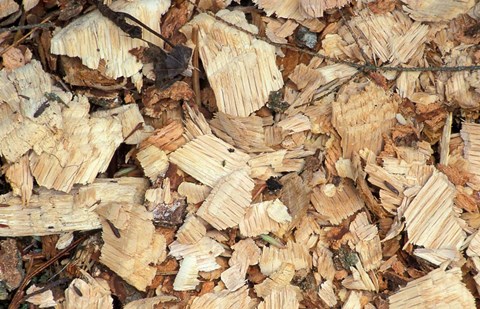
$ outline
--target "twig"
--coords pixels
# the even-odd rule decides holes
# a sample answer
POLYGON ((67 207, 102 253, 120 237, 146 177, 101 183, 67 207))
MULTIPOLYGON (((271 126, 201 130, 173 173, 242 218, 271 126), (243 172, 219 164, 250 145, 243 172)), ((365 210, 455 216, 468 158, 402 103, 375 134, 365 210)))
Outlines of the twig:
POLYGON ((66 248, 59 252, 58 254, 47 261, 34 270, 30 272, 25 276, 15 294, 13 297, 8 309, 17 309, 24 295, 24 289, 33 278, 55 262, 57 261, 63 256, 74 248, 88 237, 88 235, 84 235, 72 243, 66 248))
POLYGON ((195 94, 195 101, 198 107, 201 103, 200 81, 199 80, 199 57, 198 36, 198 30, 199 32, 198 26, 194 26, 192 32, 192 40, 195 46, 193 53, 192 63, 194 68, 192 72, 193 85, 193 89, 195 94))
POLYGON ((53 23, 43 23, 45 24, 39 23, 41 24, 32 24, 20 26, 14 26, 7 28, 0 28, 0 33, 7 32, 11 32, 19 30, 33 29, 36 28, 51 28, 55 27, 55 24, 53 23))

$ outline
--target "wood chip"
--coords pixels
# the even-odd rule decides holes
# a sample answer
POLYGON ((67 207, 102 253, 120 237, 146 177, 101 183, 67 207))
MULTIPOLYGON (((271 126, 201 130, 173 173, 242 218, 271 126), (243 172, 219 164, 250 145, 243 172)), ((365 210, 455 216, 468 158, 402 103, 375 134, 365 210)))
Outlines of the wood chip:
POLYGON ((410 282, 398 292, 389 297, 390 308, 418 308, 427 306, 435 306, 439 304, 443 304, 448 307, 467 308, 475 308, 475 299, 462 281, 462 271, 458 268, 453 268, 447 271, 441 267, 432 271, 425 276, 417 279, 410 282))
POLYGON ((221 267, 216 261, 215 258, 224 252, 224 248, 218 243, 209 237, 205 236, 198 242, 194 244, 183 244, 175 240, 172 244, 169 245, 170 252, 168 253, 178 259, 186 257, 191 255, 196 257, 199 271, 212 271, 221 267))
POLYGON ((158 177, 164 176, 169 166, 168 158, 164 151, 155 146, 151 145, 139 151, 136 156, 142 167, 146 176, 154 183, 158 177))
POLYGON ((435 0, 427 0, 420 2, 413 0, 402 0, 402 2, 406 4, 402 8, 409 14, 412 19, 419 21, 431 22, 448 21, 460 15, 465 13, 475 5, 475 0, 469 0, 462 1, 450 0, 445 1, 435 0))
MULTIPOLYGON (((239 226, 240 233, 244 236, 251 237, 258 236, 262 234, 276 233, 281 227, 281 223, 271 217, 270 213, 275 209, 280 208, 279 212, 288 214, 286 206, 279 200, 275 200, 252 204, 251 207, 247 208, 244 218, 240 221, 239 226)), ((290 219, 291 222, 291 216, 290 219)))
POLYGON ((288 241, 285 249, 282 249, 271 246, 272 247, 264 247, 262 251, 262 255, 260 259, 259 265, 262 273, 266 275, 270 275, 281 267, 282 262, 290 263, 294 265, 296 270, 305 269, 310 270, 312 263, 312 259, 308 252, 308 248, 300 244, 296 243, 292 241, 288 241))
POLYGON ((183 291, 194 290, 200 282, 197 278, 199 270, 198 267, 197 260, 196 256, 192 255, 187 255, 180 264, 180 268, 175 278, 173 285, 173 289, 176 291, 183 291))
MULTIPOLYGON (((259 40, 224 24, 205 13, 196 16, 184 29, 187 37, 191 38, 191 28, 196 25, 199 27, 199 51, 210 85, 214 91, 218 110, 230 115, 245 117, 264 106, 268 100, 269 92, 277 90, 283 86, 282 76, 275 63, 275 47, 259 40), (222 45, 229 45, 228 49, 223 48, 222 45), (262 87, 256 87, 261 83, 262 87)), ((247 23, 243 12, 222 10, 218 12, 217 16, 249 31, 257 33, 256 27, 247 23)))
POLYGON ((316 210, 322 217, 324 219, 334 224, 339 224, 346 218, 364 207, 364 203, 359 194, 351 182, 346 182, 343 188, 336 190, 332 196, 326 194, 326 186, 318 187, 314 187, 311 197, 311 201, 316 210))
POLYGON ((107 308, 105 309, 113 308, 113 300, 108 283, 105 279, 91 277, 86 271, 81 273, 86 277, 86 281, 79 278, 73 280, 65 291, 65 308, 71 309, 76 308, 82 309, 95 308, 107 308))
POLYGON ((170 154, 169 158, 170 162, 174 163, 181 169, 199 181, 211 187, 213 187, 220 179, 236 170, 246 167, 249 156, 239 150, 230 153, 229 149, 236 149, 231 145, 226 143, 213 135, 205 134, 197 138, 170 154))
POLYGON ((199 203, 205 200, 210 193, 211 192, 211 188, 207 186, 188 182, 183 182, 179 185, 178 189, 178 193, 181 195, 186 197, 188 203, 195 204, 199 203))
MULTIPOLYGON (((84 65, 91 69, 97 69, 102 58, 106 62, 105 69, 106 75, 115 79, 119 77, 130 77, 139 71, 144 65, 128 52, 136 47, 147 46, 146 42, 137 39, 133 39, 125 33, 97 10, 82 16, 66 26, 54 35, 51 41, 51 50, 52 54, 81 58, 84 65), (99 35, 102 39, 98 40, 99 35)), ((157 1, 148 0, 128 1, 121 0, 113 2, 110 8, 115 11, 123 11, 137 18, 156 32, 160 32, 158 17, 167 11, 171 2, 167 0, 157 1)), ((163 46, 163 42, 159 38, 144 30, 142 35, 144 39, 158 46, 163 46)))
POLYGON ((143 205, 120 203, 116 202, 102 205, 95 210, 102 218, 102 233, 104 244, 101 251, 100 262, 114 271, 125 280, 139 290, 144 291, 151 283, 156 274, 156 269, 155 265, 164 261, 167 255, 166 248, 166 240, 164 236, 155 230, 153 223, 153 214, 147 211, 143 205), (139 239, 138 235, 143 235, 139 239))
POLYGON ((186 244, 195 244, 199 242, 206 234, 206 229, 204 225, 200 220, 193 215, 187 217, 184 221, 183 225, 179 228, 176 234, 177 239, 179 243, 186 244))
POLYGON ((235 307, 242 308, 249 308, 253 304, 253 300, 249 297, 248 292, 247 286, 245 286, 234 292, 231 292, 227 290, 223 290, 218 292, 210 293, 205 294, 199 297, 194 297, 191 307, 193 309, 216 308, 231 308, 235 307))
POLYGON ((294 309, 299 308, 300 304, 297 298, 296 291, 290 286, 286 286, 281 288, 275 289, 265 298, 265 300, 258 305, 258 309, 277 308, 290 308, 294 309))
POLYGON ((350 226, 350 230, 354 238, 353 242, 355 245, 355 249, 359 254, 363 265, 366 271, 378 268, 382 260, 382 249, 377 227, 370 223, 365 212, 360 212, 350 226))

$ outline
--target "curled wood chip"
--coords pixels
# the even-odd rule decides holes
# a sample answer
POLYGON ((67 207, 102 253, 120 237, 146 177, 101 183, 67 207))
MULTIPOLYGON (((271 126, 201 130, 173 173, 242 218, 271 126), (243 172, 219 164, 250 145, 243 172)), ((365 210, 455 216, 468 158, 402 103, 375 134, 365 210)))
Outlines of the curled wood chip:
POLYGON ((173 285, 173 289, 176 291, 181 291, 194 290, 195 288, 200 282, 197 278, 199 269, 198 268, 197 260, 196 256, 192 255, 187 255, 180 264, 180 268, 175 278, 173 285))

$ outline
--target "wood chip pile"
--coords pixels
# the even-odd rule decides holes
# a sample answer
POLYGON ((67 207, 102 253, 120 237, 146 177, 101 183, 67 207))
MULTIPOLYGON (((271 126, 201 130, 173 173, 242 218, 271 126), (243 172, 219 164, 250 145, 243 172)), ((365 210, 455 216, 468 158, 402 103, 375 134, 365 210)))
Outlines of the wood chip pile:
POLYGON ((211 0, 110 0, 108 13, 95 1, 23 1, 0 0, 0 26, 17 26, 0 30, 0 238, 0 300, 16 309, 24 302, 43 308, 204 308, 475 308, 480 296, 480 1, 470 0, 255 0, 251 1, 211 0), (140 37, 133 37, 132 24, 142 29, 140 37))

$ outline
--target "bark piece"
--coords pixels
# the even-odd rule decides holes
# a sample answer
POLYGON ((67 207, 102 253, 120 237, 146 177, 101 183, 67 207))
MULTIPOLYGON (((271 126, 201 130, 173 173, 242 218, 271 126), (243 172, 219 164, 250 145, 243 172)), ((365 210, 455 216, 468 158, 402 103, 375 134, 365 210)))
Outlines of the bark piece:
POLYGON ((130 284, 140 290, 145 291, 146 287, 151 284, 156 274, 156 267, 151 265, 155 265, 161 263, 166 257, 166 240, 164 236, 155 230, 153 223, 153 214, 147 211, 143 205, 137 204, 115 203, 103 204, 95 210, 102 218, 102 233, 104 244, 101 251, 100 262, 110 268, 130 284))
POLYGON ((227 290, 223 290, 218 292, 207 293, 199 297, 194 297, 191 307, 193 309, 218 308, 250 308, 253 302, 253 300, 248 296, 249 289, 245 286, 234 292, 231 292, 227 290))
POLYGON ((97 179, 93 184, 75 189, 68 194, 56 191, 40 188, 38 194, 32 195, 28 208, 22 207, 22 202, 20 198, 14 196, 10 193, 0 196, 0 203, 7 207, 0 207, 0 224, 6 226, 0 229, 0 237, 10 237, 57 234, 63 232, 89 230, 97 229, 101 227, 98 215, 90 208, 107 203, 142 203, 144 194, 148 183, 142 178, 134 178, 124 177, 117 179, 97 179))
POLYGON ((441 304, 453 308, 475 308, 475 299, 462 281, 462 271, 456 267, 446 271, 442 268, 435 269, 425 276, 412 281, 402 288, 396 293, 389 297, 389 304, 391 309, 400 308, 416 308, 434 306, 441 304))
POLYGON ((206 221, 218 230, 222 230, 227 228, 236 226, 245 215, 247 209, 250 205, 252 198, 251 193, 254 187, 254 183, 245 169, 235 171, 219 180, 215 185, 209 195, 197 211, 197 215, 206 221))
POLYGON ((0 241, 0 267, 1 271, 0 274, 0 279, 9 291, 11 291, 19 287, 23 279, 24 275, 22 269, 22 265, 20 253, 17 247, 17 242, 14 238, 10 238, 2 241, 0 241))
POLYGON ((465 238, 466 234, 463 230, 458 217, 455 213, 453 207, 453 202, 456 192, 455 187, 450 183, 445 175, 439 172, 434 172, 430 178, 407 208, 404 214, 406 223, 406 227, 409 238, 408 242, 414 244, 430 249, 442 249, 459 250, 462 245, 465 238))
POLYGON ((250 156, 236 149, 233 153, 228 149, 235 149, 232 145, 226 143, 214 136, 209 134, 205 134, 193 140, 169 155, 170 162, 174 163, 181 169, 199 181, 211 187, 212 187, 223 177, 238 169, 244 168, 250 156))
POLYGON ((402 2, 406 4, 402 8, 409 14, 411 18, 418 21, 433 22, 448 21, 456 17, 461 14, 465 14, 469 10, 475 5, 475 0, 469 0, 462 1, 452 0, 427 0, 419 2, 414 0, 402 0, 402 2))
POLYGON ((105 309, 113 308, 113 299, 111 295, 110 289, 107 281, 101 278, 94 278, 84 271, 81 273, 86 277, 86 281, 79 278, 73 280, 65 291, 65 308, 70 309, 107 308, 105 309))
MULTIPOLYGON (((129 77, 135 74, 142 68, 143 64, 130 54, 129 50, 142 46, 147 46, 146 42, 130 37, 97 10, 96 10, 79 18, 62 29, 53 36, 51 43, 51 53, 59 55, 66 55, 72 57, 80 57, 84 65, 91 69, 97 69, 102 58, 106 63, 105 71, 106 75, 115 79, 122 76, 129 77)), ((170 6, 170 0, 155 1, 151 0, 139 0, 131 2, 122 0, 113 2, 110 8, 115 11, 121 11, 130 14, 138 19, 155 31, 160 32, 158 17, 165 13, 170 6)), ((144 30, 142 35, 144 39, 158 46, 163 46, 163 42, 152 34, 144 30)))
POLYGON ((288 241, 286 247, 287 248, 282 249, 274 247, 264 247, 262 251, 262 255, 260 259, 259 265, 261 270, 263 274, 267 275, 271 274, 280 268, 283 262, 294 264, 295 270, 306 269, 308 272, 311 268, 312 264, 312 259, 308 252, 308 248, 302 245, 292 241, 288 241))
POLYGON ((363 91, 354 94, 336 101, 333 104, 333 109, 332 122, 342 138, 341 144, 344 158, 351 159, 353 153, 359 151, 360 149, 367 148, 378 154, 382 148, 382 135, 388 132, 396 122, 395 115, 397 110, 398 104, 396 97, 388 95, 383 89, 370 82, 363 91))
POLYGON ((272 217, 271 213, 277 208, 279 212, 283 213, 287 212, 287 208, 280 200, 276 199, 276 200, 269 201, 253 204, 248 208, 244 217, 239 224, 240 233, 244 236, 253 237, 263 234, 276 233, 280 228, 282 224, 291 221, 291 218, 289 214, 290 219, 285 222, 280 222, 272 217))
POLYGON ((311 196, 311 201, 317 212, 321 215, 323 219, 327 220, 333 224, 339 224, 346 218, 364 207, 364 203, 359 194, 351 182, 346 182, 342 189, 336 189, 334 195, 327 194, 326 190, 327 186, 317 187, 314 188, 311 196))
MULTIPOLYGON (((275 47, 237 30, 218 21, 204 13, 196 16, 184 29, 187 37, 191 37, 192 26, 199 26, 199 53, 204 66, 208 80, 215 94, 216 102, 219 111, 235 116, 245 117, 264 106, 268 99, 270 92, 280 89, 283 85, 283 80, 275 62, 275 47)), ((247 23, 243 12, 223 10, 217 13, 218 17, 226 20, 253 33, 257 33, 257 28, 247 23)))

